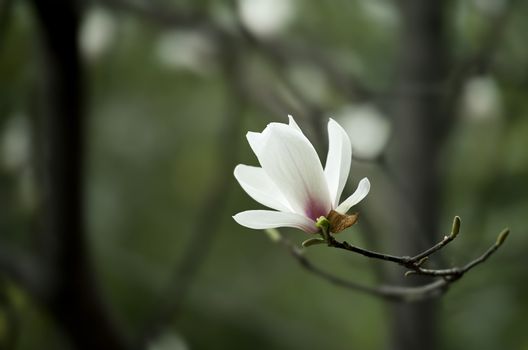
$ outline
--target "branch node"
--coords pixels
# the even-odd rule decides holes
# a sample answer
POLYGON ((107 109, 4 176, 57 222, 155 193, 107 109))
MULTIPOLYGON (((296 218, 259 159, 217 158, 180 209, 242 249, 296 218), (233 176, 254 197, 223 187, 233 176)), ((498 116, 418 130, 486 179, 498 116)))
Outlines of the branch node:
POLYGON ((429 258, 429 256, 424 256, 426 257, 421 258, 416 264, 417 267, 421 267, 429 258))

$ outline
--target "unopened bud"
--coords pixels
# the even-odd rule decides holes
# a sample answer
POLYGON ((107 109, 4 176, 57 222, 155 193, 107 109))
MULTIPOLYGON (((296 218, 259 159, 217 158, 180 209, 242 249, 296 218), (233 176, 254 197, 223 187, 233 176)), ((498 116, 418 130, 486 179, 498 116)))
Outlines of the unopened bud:
POLYGON ((451 237, 455 238, 458 234, 460 229, 461 221, 460 217, 455 215, 452 226, 451 237))
POLYGON ((505 228, 499 235, 497 238, 497 244, 501 246, 506 239, 509 234, 510 231, 509 228, 505 228))

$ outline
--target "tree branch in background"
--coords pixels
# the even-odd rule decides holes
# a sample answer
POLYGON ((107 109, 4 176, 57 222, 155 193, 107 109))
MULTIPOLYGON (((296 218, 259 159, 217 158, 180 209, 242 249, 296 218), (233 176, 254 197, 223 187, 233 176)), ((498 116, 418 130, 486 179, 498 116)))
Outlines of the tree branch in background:
MULTIPOLYGON (((246 28, 238 17, 234 33, 230 28, 225 28, 218 24, 207 14, 188 10, 162 9, 149 5, 140 5, 129 0, 96 0, 105 6, 127 12, 158 25, 162 27, 175 28, 192 28, 203 31, 222 43, 230 41, 240 47, 248 47, 257 52, 268 61, 277 72, 277 76, 296 100, 298 106, 292 105, 282 95, 275 92, 276 89, 263 89, 261 84, 245 84, 249 90, 244 90, 244 94, 251 97, 256 103, 268 111, 285 115, 291 113, 303 117, 309 121, 314 131, 320 130, 323 119, 323 108, 308 100, 287 78, 285 72, 288 67, 301 62, 307 62, 315 65, 342 94, 352 101, 364 101, 375 97, 375 93, 362 83, 360 79, 342 71, 323 51, 314 46, 277 40, 263 40, 254 35, 246 28)), ((316 134, 319 144, 324 148, 323 136, 316 134)), ((236 16, 236 3, 230 1, 231 10, 236 16)), ((242 55, 244 51, 239 50, 238 54, 242 55)))
POLYGON ((127 0, 95 0, 103 5, 113 9, 123 11, 152 21, 162 26, 171 28, 178 27, 194 27, 209 26, 213 24, 202 12, 192 10, 184 11, 175 11, 174 9, 162 8, 158 6, 150 5, 145 6, 133 1, 127 0))
POLYGON ((304 250, 296 246, 291 242, 283 237, 277 230, 266 230, 272 240, 286 247, 290 253, 300 264, 304 268, 315 275, 341 287, 360 292, 391 301, 406 302, 416 302, 440 296, 448 290, 451 284, 458 280, 466 273, 478 265, 486 261, 505 241, 509 233, 509 229, 504 229, 498 236, 496 241, 485 253, 461 267, 455 267, 447 269, 428 269, 421 267, 431 255, 441 250, 457 237, 460 227, 460 219, 455 217, 451 232, 435 245, 414 256, 396 256, 372 251, 351 245, 346 242, 337 241, 330 233, 327 228, 322 227, 321 239, 311 239, 302 244, 308 246, 307 242, 324 242, 330 247, 346 250, 370 258, 398 264, 410 270, 404 275, 425 275, 439 278, 432 282, 421 286, 411 287, 406 287, 387 285, 383 285, 375 287, 365 285, 357 282, 346 280, 321 269, 312 263, 304 254, 304 250))
POLYGON ((479 46, 475 52, 460 62, 453 72, 453 81, 461 81, 473 74, 482 74, 487 71, 488 71, 492 62, 497 49, 502 42, 502 38, 508 26, 508 22, 515 10, 516 6, 519 2, 518 0, 507 0, 503 10, 490 19, 488 27, 483 35, 479 46))
POLYGON ((2 0, 0 3, 0 51, 2 50, 9 24, 13 10, 14 0, 2 0))
POLYGON ((2 336, 0 339, 0 348, 5 349, 17 349, 17 341, 21 335, 20 328, 20 318, 17 312, 17 308, 14 304, 13 299, 8 291, 8 284, 10 283, 3 279, 0 279, 0 310, 2 314, 2 336))
POLYGON ((24 251, 19 250, 11 246, 6 246, 4 242, 0 247, 0 273, 18 284, 28 293, 33 297, 37 299, 41 299, 45 297, 49 291, 49 273, 43 265, 35 258, 34 254, 24 251))
POLYGON ((283 67, 298 62, 307 62, 312 64, 318 68, 338 90, 351 101, 363 101, 376 98, 378 94, 370 89, 362 83, 361 79, 343 71, 335 62, 318 47, 313 45, 304 45, 300 42, 284 41, 277 39, 270 39, 264 40, 257 37, 238 19, 238 30, 245 40, 263 55, 276 64, 283 67))
POLYGON ((449 117, 446 129, 453 123, 456 118, 456 108, 463 88, 465 83, 471 76, 484 74, 488 72, 492 66, 493 60, 508 26, 508 22, 515 10, 516 6, 519 2, 518 0, 507 0, 502 11, 494 16, 489 22, 488 28, 483 35, 479 46, 475 52, 454 65, 450 76, 447 81, 445 105, 444 107, 446 111, 444 114, 449 117))
POLYGON ((226 82, 230 85, 228 90, 227 104, 223 127, 219 134, 217 150, 221 150, 219 165, 223 168, 218 169, 215 181, 194 218, 194 227, 190 233, 190 239, 179 264, 175 269, 166 289, 150 320, 146 324, 145 328, 140 334, 139 344, 147 344, 155 338, 177 316, 191 286, 209 252, 214 237, 218 232, 225 214, 224 209, 233 183, 232 170, 236 164, 237 151, 241 139, 239 136, 245 109, 245 104, 240 102, 240 97, 243 92, 236 53, 237 48, 225 41, 221 59, 226 82))

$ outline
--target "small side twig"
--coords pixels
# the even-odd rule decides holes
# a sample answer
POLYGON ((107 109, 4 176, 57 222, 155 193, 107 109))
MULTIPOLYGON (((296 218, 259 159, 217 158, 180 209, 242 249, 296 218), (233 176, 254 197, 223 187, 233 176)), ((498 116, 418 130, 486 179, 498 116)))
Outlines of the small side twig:
POLYGON ((420 267, 416 270, 408 271, 405 275, 411 275, 415 274, 419 275, 442 276, 456 276, 460 277, 467 272, 473 268, 487 260, 504 242, 509 234, 509 229, 504 229, 498 236, 496 242, 485 252, 477 258, 471 261, 462 267, 455 267, 447 269, 425 269, 420 267))

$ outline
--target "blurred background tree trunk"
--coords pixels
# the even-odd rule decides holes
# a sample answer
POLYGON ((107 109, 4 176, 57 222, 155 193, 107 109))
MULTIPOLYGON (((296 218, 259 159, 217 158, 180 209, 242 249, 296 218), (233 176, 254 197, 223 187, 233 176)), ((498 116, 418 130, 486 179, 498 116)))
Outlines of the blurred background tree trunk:
POLYGON ((40 175, 42 204, 39 237, 40 256, 50 271, 50 287, 43 302, 76 349, 127 349, 109 316, 107 306, 100 299, 91 260, 85 226, 84 169, 85 101, 83 72, 78 44, 80 15, 75 1, 60 1, 52 3, 35 0, 33 4, 40 28, 39 36, 42 53, 41 74, 37 91, 38 166, 40 175))
MULTIPOLYGON (((393 201, 395 205, 391 210, 395 218, 392 232, 394 252, 411 255, 423 250, 437 240, 439 191, 439 181, 437 169, 437 156, 442 140, 442 84, 445 80, 446 50, 443 34, 444 26, 444 2, 415 0, 404 0, 399 2, 402 19, 401 45, 396 64, 396 82, 392 104, 394 133, 392 137, 392 144, 388 148, 388 167, 401 196, 393 201), (412 217, 403 212, 406 206, 412 217)), ((437 304, 434 300, 420 303, 391 305, 390 342, 391 348, 397 350, 434 349, 438 339, 436 334, 437 304)), ((393 282, 401 284, 424 283, 420 278, 404 278, 399 270, 393 274, 393 282)))

